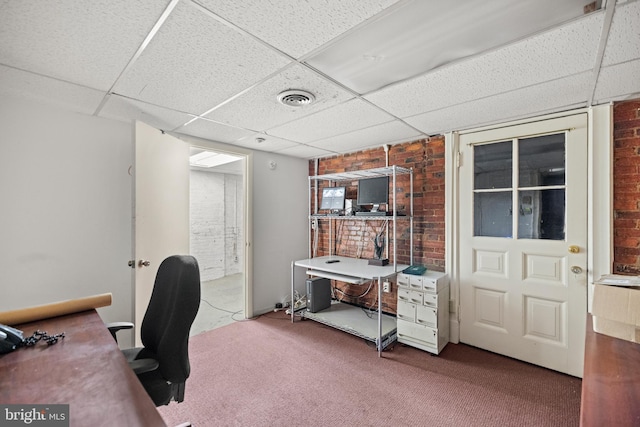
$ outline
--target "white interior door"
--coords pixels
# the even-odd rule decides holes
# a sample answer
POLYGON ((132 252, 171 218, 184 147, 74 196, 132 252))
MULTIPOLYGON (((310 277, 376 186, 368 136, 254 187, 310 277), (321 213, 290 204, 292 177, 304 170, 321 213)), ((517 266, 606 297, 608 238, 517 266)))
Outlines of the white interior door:
POLYGON ((582 377, 585 325, 587 306, 587 115, 582 114, 573 116, 461 135, 460 140, 462 163, 460 170, 460 341, 475 346, 575 376, 582 377))
POLYGON ((189 145, 185 142, 166 134, 141 122, 135 123, 134 209, 134 235, 135 275, 134 284, 135 302, 134 311, 135 333, 134 337, 136 345, 140 345, 140 328, 152 291, 156 273, 161 262, 168 256, 176 254, 189 254, 189 145))

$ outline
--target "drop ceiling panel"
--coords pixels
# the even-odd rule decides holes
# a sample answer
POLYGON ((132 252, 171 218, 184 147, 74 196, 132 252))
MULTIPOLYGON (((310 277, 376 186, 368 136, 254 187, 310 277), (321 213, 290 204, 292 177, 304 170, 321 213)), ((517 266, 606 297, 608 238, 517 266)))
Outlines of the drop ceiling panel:
POLYGON ((366 148, 380 146, 387 143, 391 144, 396 143, 410 141, 424 137, 421 133, 401 122, 397 120, 346 134, 320 140, 314 142, 308 145, 337 153, 346 153, 360 150, 366 148))
POLYGON ((147 48, 114 89, 119 94, 176 110, 197 114, 201 114, 221 102, 263 79, 288 63, 286 59, 253 39, 236 31, 212 18, 190 3, 179 3, 147 48))
POLYGON ((622 5, 618 5, 615 9, 607 42, 605 53, 603 59, 603 65, 606 66, 631 60, 640 58, 640 2, 636 1, 622 5))
POLYGON ((19 96, 35 101, 66 109, 72 111, 92 115, 104 97, 104 92, 46 77, 40 75, 18 70, 0 65, 0 96, 12 95, 19 96))
POLYGON ((636 97, 640 96, 640 60, 633 61, 602 68, 599 75, 594 96, 594 104, 607 102, 612 100, 625 99, 632 93, 636 97))
POLYGON ((293 0, 266 1, 260 0, 195 0, 200 4, 216 14, 246 30, 293 57, 298 58, 336 37, 397 2, 399 0, 361 0, 354 2, 339 0, 325 0, 321 2, 313 2, 293 0))
POLYGON ((334 107, 269 130, 271 134, 305 143, 338 135, 358 129, 366 128, 378 124, 393 120, 392 116, 360 99, 353 99, 334 107))
POLYGON ((314 158, 318 158, 331 156, 335 154, 326 150, 321 149, 305 145, 297 145, 297 146, 290 148, 278 151, 279 154, 288 155, 288 156, 305 158, 309 159, 314 158))
POLYGON ((511 0, 469 0, 464 2, 448 2, 418 1, 408 2, 345 37, 306 60, 313 66, 356 91, 363 94, 400 80, 410 78, 456 60, 484 52, 547 29, 583 15, 583 6, 589 1, 581 0, 522 0, 515 2, 511 0))
POLYGON ((445 67, 421 77, 398 84, 364 97, 400 117, 413 116, 418 111, 426 112, 500 93, 579 73, 592 68, 594 64, 602 22, 602 14, 598 13, 572 23, 566 26, 511 45, 484 55, 445 67))
POLYGON ((232 143, 239 139, 253 134, 252 131, 236 128, 213 122, 202 119, 198 119, 185 126, 174 129, 177 132, 213 141, 232 143))
POLYGON ((259 150, 310 158, 321 157, 406 141, 451 130, 459 130, 583 106, 593 97, 594 104, 640 96, 640 0, 606 2, 615 7, 609 32, 603 34, 604 9, 582 16, 582 7, 592 0, 469 0, 465 2, 437 2, 421 0, 320 0, 316 1, 274 0, 91 0, 0 0, 0 97, 21 97, 87 114, 118 120, 142 120, 157 128, 259 150), (316 103, 302 108, 286 107, 276 102, 277 94, 286 89, 305 89, 317 95, 316 103), (369 87, 389 85, 360 97, 339 81, 364 91, 369 87), (157 32, 150 33, 169 4, 174 6, 157 32), (139 56, 134 56, 147 35, 153 36, 139 56), (254 145, 258 134, 268 139, 260 148, 254 145), (192 117, 206 114, 210 121, 201 118, 183 127, 192 117), (599 52, 602 36, 607 37, 606 50, 599 52), (114 92, 102 105, 106 92, 113 87, 114 92))
POLYGON ((30 0, 0 2, 0 62, 7 65, 102 90, 108 90, 136 51, 167 5, 168 1, 142 0, 133 2, 128 0, 100 0, 88 2, 69 0, 43 1, 30 0))
POLYGON ((428 134, 444 133, 449 131, 467 129, 480 126, 505 122, 515 119, 535 116, 548 113, 586 106, 586 102, 589 92, 592 75, 589 71, 581 74, 493 96, 406 118, 405 121, 428 134))
POLYGON ((234 142, 234 145, 236 145, 252 149, 271 152, 291 148, 297 146, 298 144, 292 141, 287 140, 259 133, 256 133, 240 139, 234 142), (257 138, 263 138, 265 141, 258 142, 257 138))
POLYGON ((115 95, 111 95, 104 106, 101 110, 99 116, 122 121, 127 121, 138 120, 158 129, 170 131, 194 118, 186 114, 125 98, 115 95))
POLYGON ((257 86, 206 115, 207 118, 235 126, 261 131, 289 122, 338 104, 353 97, 353 95, 331 82, 322 78, 316 73, 296 63, 281 72, 272 78, 257 86), (286 106, 278 102, 277 97, 280 92, 291 89, 305 89, 311 91, 316 96, 316 101, 309 105, 298 107, 286 106))

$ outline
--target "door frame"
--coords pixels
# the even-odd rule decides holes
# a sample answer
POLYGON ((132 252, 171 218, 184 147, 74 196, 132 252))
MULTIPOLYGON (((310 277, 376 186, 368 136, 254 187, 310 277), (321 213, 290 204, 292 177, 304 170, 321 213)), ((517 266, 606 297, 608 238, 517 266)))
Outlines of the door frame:
POLYGON ((445 134, 445 271, 450 277, 450 342, 458 344, 460 337, 460 260, 460 250, 459 229, 461 220, 470 220, 467 213, 461 213, 459 206, 460 196, 459 167, 463 162, 471 160, 460 158, 459 135, 574 115, 587 112, 588 128, 587 142, 588 150, 588 169, 587 198, 588 202, 587 223, 588 234, 587 239, 587 311, 591 312, 594 282, 602 275, 611 273, 613 257, 613 104, 606 104, 598 106, 567 111, 495 125, 461 131, 449 132, 445 134))
POLYGON ((211 151, 233 155, 244 158, 243 185, 244 199, 243 226, 245 231, 244 236, 244 257, 245 263, 243 272, 244 276, 243 292, 244 294, 244 318, 247 319, 254 317, 253 297, 253 292, 250 284, 253 283, 253 226, 252 207, 253 193, 252 185, 253 155, 251 150, 245 149, 239 147, 186 135, 183 134, 168 132, 173 136, 186 142, 191 147, 199 148, 207 151, 211 151))

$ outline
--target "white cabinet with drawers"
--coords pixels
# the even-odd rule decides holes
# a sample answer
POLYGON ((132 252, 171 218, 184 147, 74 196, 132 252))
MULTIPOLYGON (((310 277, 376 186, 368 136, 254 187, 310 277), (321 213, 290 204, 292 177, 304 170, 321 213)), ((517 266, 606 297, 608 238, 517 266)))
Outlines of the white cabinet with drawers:
POLYGON ((401 273, 397 274, 397 292, 398 296, 397 313, 397 341, 436 354, 440 353, 449 340, 449 282, 446 273, 428 271, 419 276, 401 273))

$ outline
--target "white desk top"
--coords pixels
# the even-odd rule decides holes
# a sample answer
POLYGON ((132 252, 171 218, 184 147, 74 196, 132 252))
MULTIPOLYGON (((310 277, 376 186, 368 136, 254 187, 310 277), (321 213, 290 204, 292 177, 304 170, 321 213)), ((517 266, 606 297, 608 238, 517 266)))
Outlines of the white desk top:
POLYGON ((408 265, 397 264, 395 270, 392 263, 385 266, 381 266, 369 265, 367 259, 359 259, 335 255, 333 256, 323 256, 314 258, 299 260, 294 262, 295 266, 303 267, 314 270, 322 271, 347 276, 368 279, 386 278, 404 270, 408 265), (327 263, 326 260, 339 260, 339 262, 331 263, 327 263))

